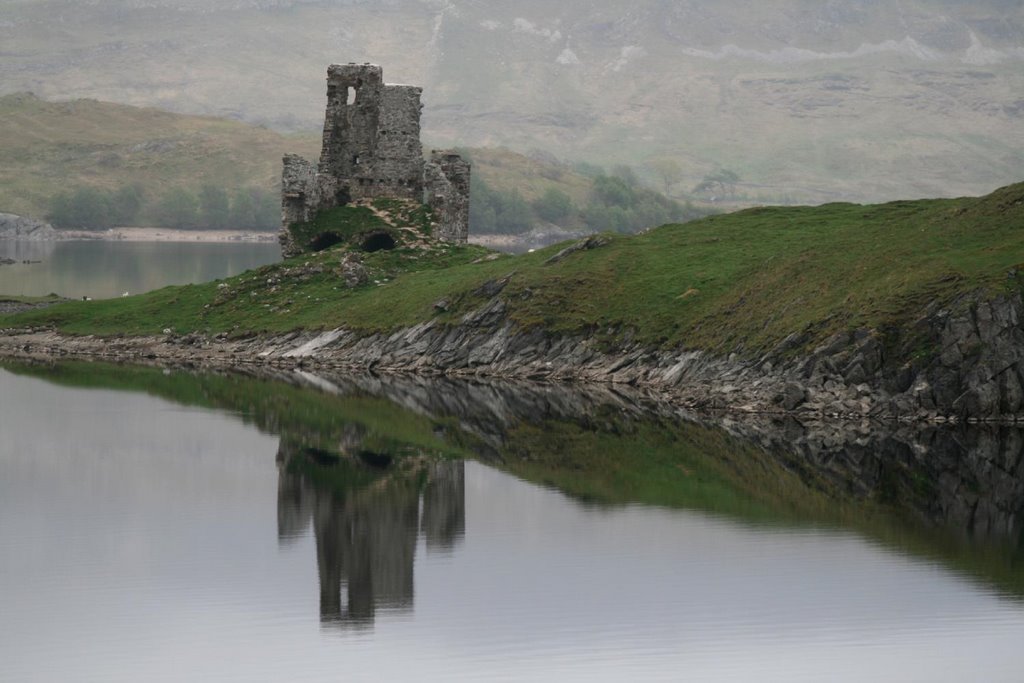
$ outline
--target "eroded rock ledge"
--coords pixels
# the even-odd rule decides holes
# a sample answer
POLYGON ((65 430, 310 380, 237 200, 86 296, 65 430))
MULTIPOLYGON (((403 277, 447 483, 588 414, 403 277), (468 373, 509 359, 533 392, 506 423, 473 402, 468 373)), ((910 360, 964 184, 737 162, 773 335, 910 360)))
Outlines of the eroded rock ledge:
POLYGON ((665 350, 627 341, 609 352, 589 338, 554 335, 542 329, 521 330, 509 319, 500 290, 484 305, 451 326, 432 321, 387 334, 360 334, 342 329, 320 332, 299 332, 234 339, 193 334, 119 338, 75 337, 44 330, 5 330, 0 337, 0 355, 19 357, 81 357, 122 361, 159 360, 206 366, 254 365, 359 370, 381 373, 404 373, 620 384, 650 389, 675 402, 694 409, 796 415, 808 418, 881 419, 912 421, 1024 421, 1024 308, 1020 296, 985 299, 973 294, 947 308, 929 307, 911 329, 884 334, 871 329, 838 334, 810 352, 796 352, 805 342, 795 334, 759 358, 723 357, 699 351, 665 350))

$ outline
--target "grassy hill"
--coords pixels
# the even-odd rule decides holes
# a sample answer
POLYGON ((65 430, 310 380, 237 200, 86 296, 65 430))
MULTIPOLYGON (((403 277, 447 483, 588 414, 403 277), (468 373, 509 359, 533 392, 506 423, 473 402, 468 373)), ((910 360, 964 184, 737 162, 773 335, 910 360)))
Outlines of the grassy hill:
POLYGON ((578 205, 583 205, 590 200, 591 179, 573 168, 573 166, 549 155, 525 154, 501 147, 489 148, 469 148, 465 149, 473 164, 474 180, 478 179, 495 188, 506 189, 515 188, 527 201, 537 200, 550 188, 555 188, 565 193, 578 205))
MULTIPOLYGON (((318 134, 285 135, 263 127, 226 119, 186 115, 92 100, 49 102, 25 93, 0 97, 0 211, 43 218, 51 212, 53 196, 84 187, 110 192, 138 183, 148 204, 153 205, 176 188, 195 194, 202 185, 213 184, 230 192, 251 186, 273 196, 276 204, 280 180, 280 159, 287 151, 318 159, 320 142, 318 134)), ((566 194, 578 208, 590 202, 592 178, 551 156, 525 155, 506 149, 466 149, 473 162, 475 180, 505 194, 515 190, 527 203, 539 199, 550 189, 566 194)), ((160 220, 149 214, 141 222, 160 220)))
POLYGON ((563 158, 646 168, 648 162, 671 158, 683 168, 678 191, 691 189, 707 174, 726 168, 741 176, 737 194, 751 203, 866 201, 985 193, 1024 176, 1024 4, 1010 0, 902 0, 665 2, 661 0, 587 0, 499 2, 491 0, 313 2, 308 0, 201 2, 197 0, 107 0, 103 2, 34 1, 6 3, 0 23, 0 93, 30 90, 48 99, 93 98, 263 123, 280 130, 314 134, 322 117, 325 66, 331 62, 370 61, 383 64, 388 81, 424 85, 424 137, 432 145, 542 149, 563 158))
POLYGON ((82 186, 111 191, 139 182, 149 194, 157 196, 176 186, 194 191, 201 184, 212 183, 230 190, 253 185, 270 192, 279 186, 281 156, 288 151, 312 154, 319 148, 312 136, 293 137, 235 121, 207 117, 185 116, 157 110, 88 100, 48 102, 25 93, 0 97, 0 211, 39 217, 48 213, 51 198, 60 192, 82 186))
POLYGON ((451 323, 488 300, 489 282, 508 279, 502 294, 511 320, 521 327, 605 337, 610 343, 624 334, 644 342, 713 350, 750 352, 772 346, 793 332, 805 332, 808 346, 839 330, 860 328, 903 329, 931 302, 950 303, 961 293, 980 290, 998 293, 1021 290, 1020 270, 1024 263, 1024 184, 1016 184, 982 198, 908 201, 872 206, 833 204, 820 207, 762 208, 704 219, 684 225, 667 225, 636 236, 605 236, 601 244, 549 264, 558 246, 520 256, 483 260, 481 248, 448 246, 428 256, 411 248, 365 254, 369 283, 351 290, 343 286, 338 270, 338 251, 331 249, 244 274, 220 283, 168 288, 141 296, 100 302, 73 302, 0 320, 2 326, 47 325, 74 334, 154 334, 169 326, 180 332, 233 333, 343 327, 364 332, 393 330, 436 318, 451 323), (443 313, 434 306, 441 298, 450 302, 443 313))

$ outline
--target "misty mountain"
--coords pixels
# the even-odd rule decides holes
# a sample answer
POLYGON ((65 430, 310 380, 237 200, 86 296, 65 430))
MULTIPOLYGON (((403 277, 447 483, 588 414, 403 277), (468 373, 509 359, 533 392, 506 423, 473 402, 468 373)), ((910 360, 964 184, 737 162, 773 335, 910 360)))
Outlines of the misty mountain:
POLYGON ((493 0, 93 0, 0 1, 0 91, 31 91, 47 99, 88 97, 199 114, 228 116, 288 131, 314 131, 322 120, 325 66, 330 62, 369 61, 383 64, 387 81, 424 85, 425 140, 434 145, 507 146, 524 151, 542 148, 563 157, 605 164, 629 163, 643 172, 649 163, 670 158, 682 167, 679 192, 722 168, 736 173, 748 201, 882 200, 901 196, 977 194, 1024 177, 1024 5, 1018 1, 878 0, 584 0, 500 2, 493 0))

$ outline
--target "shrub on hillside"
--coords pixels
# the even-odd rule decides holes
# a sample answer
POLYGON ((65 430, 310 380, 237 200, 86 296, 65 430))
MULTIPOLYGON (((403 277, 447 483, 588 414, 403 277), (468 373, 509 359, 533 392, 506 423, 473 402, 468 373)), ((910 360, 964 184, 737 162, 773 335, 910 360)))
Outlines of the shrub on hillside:
POLYGON ((575 212, 575 208, 570 197, 564 192, 556 188, 549 188, 544 195, 533 202, 532 207, 537 216, 546 221, 553 223, 560 224, 568 218, 575 212))
POLYGON ((82 187, 72 192, 63 192, 52 198, 48 218, 55 227, 66 229, 91 230, 105 230, 113 226, 113 209, 110 195, 96 188, 82 187))

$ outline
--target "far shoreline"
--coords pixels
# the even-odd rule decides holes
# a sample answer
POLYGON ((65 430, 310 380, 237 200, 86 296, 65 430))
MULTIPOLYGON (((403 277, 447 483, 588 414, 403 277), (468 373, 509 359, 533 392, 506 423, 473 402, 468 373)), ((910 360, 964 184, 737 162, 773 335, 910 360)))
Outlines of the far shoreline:
POLYGON ((277 231, 234 230, 190 230, 154 227, 118 227, 99 231, 73 230, 56 230, 54 241, 111 241, 156 242, 249 243, 274 243, 278 241, 277 231))

